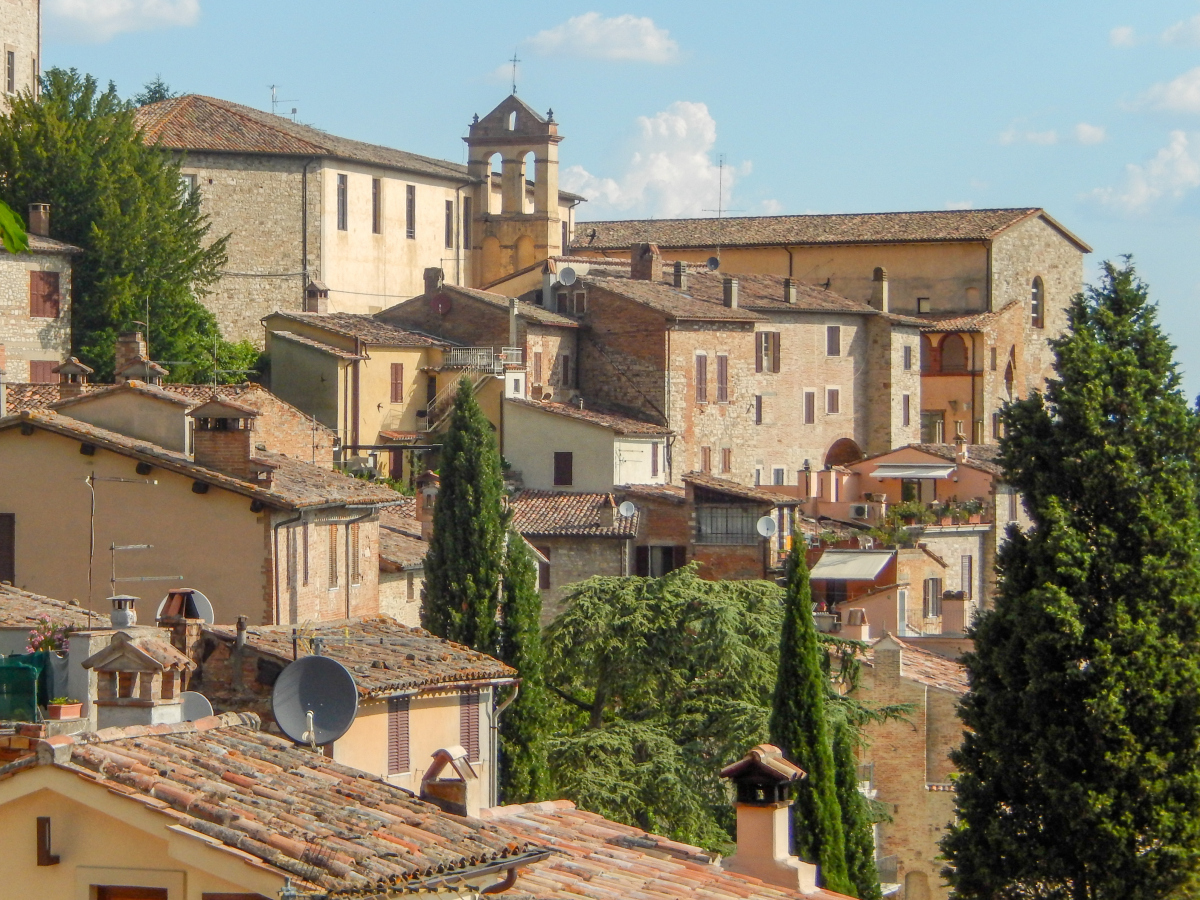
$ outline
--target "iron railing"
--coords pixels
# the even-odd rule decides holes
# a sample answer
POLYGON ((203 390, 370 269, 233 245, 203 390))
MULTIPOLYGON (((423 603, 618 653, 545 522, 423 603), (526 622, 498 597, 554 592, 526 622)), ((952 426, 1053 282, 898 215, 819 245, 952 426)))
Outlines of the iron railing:
POLYGON ((442 368, 473 370, 484 373, 498 375, 515 367, 524 367, 524 348, 515 348, 507 347, 498 352, 491 347, 452 347, 443 351, 442 368))

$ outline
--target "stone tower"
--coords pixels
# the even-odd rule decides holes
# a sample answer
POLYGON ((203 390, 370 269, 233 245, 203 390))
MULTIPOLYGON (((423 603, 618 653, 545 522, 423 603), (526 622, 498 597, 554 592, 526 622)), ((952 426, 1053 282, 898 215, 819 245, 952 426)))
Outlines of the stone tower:
POLYGON ((0 88, 0 114, 8 111, 10 95, 35 90, 37 78, 40 73, 40 0, 0 0, 0 88))
POLYGON ((481 182, 474 187, 468 250, 470 283, 479 288, 562 251, 562 226, 559 208, 558 144, 561 140, 552 113, 542 117, 514 94, 472 125, 465 140, 469 148, 468 171, 481 182), (501 156, 501 174, 498 186, 494 183, 492 162, 495 155, 501 156), (532 198, 527 184, 532 180, 532 198))

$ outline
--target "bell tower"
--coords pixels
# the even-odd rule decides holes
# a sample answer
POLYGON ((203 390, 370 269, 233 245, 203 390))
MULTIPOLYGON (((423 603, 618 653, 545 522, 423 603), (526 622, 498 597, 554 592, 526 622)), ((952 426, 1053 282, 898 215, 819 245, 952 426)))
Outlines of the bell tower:
POLYGON ((476 117, 465 139, 469 149, 468 172, 478 182, 473 188, 470 235, 468 244, 469 284, 481 288, 507 275, 562 252, 562 225, 559 209, 558 133, 552 110, 544 118, 513 93, 483 118, 476 117), (500 156, 500 178, 493 175, 493 157, 500 156))

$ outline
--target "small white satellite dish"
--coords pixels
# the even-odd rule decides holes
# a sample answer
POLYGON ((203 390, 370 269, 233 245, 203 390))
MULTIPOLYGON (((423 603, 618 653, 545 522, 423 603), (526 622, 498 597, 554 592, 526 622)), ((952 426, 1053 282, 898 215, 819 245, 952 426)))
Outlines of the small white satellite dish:
POLYGON ((622 517, 629 518, 635 515, 637 511, 636 506, 630 501, 626 500, 619 505, 618 511, 622 517))
POLYGON ((186 618, 201 619, 211 626, 215 621, 215 614, 211 603, 205 595, 198 590, 189 588, 172 589, 160 603, 156 611, 155 620, 161 619, 165 614, 181 615, 186 618), (168 612, 167 605, 173 605, 173 609, 168 612))
POLYGON ((720 265, 720 259, 714 256, 713 257, 709 257, 706 264, 709 271, 715 271, 719 269, 720 265))
POLYGON ((756 521, 756 529, 759 535, 765 538, 773 537, 777 532, 778 528, 774 519, 770 516, 764 516, 756 521))
POLYGON ((358 692, 353 676, 342 664, 331 658, 320 656, 305 656, 289 664, 276 680, 272 695, 272 711, 276 722, 285 735, 298 744, 321 746, 334 742, 349 730, 357 714, 358 692))
POLYGON ((565 286, 573 285, 577 279, 577 273, 575 269, 569 266, 564 266, 558 273, 558 282, 565 286))
POLYGON ((182 712, 183 720, 190 722, 214 715, 214 711, 210 701, 202 694, 192 691, 184 691, 179 695, 182 702, 182 712))

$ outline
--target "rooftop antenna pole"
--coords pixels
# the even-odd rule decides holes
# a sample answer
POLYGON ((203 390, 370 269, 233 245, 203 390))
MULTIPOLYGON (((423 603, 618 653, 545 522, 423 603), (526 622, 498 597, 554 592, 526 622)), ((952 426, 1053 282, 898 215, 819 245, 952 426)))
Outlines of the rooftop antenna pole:
POLYGON ((723 234, 723 212, 741 211, 743 210, 725 209, 723 205, 723 172, 725 164, 725 154, 721 153, 718 159, 718 205, 715 210, 707 209, 702 211, 717 212, 717 234, 718 238, 716 246, 716 258, 719 264, 721 249, 721 238, 723 234))
POLYGON ((517 90, 516 80, 517 74, 517 66, 520 61, 515 51, 514 55, 510 61, 512 64, 512 94, 516 96, 517 90))
POLYGON ((277 107, 279 102, 277 92, 277 85, 271 84, 269 88, 271 92, 271 110, 273 115, 277 113, 277 107))

